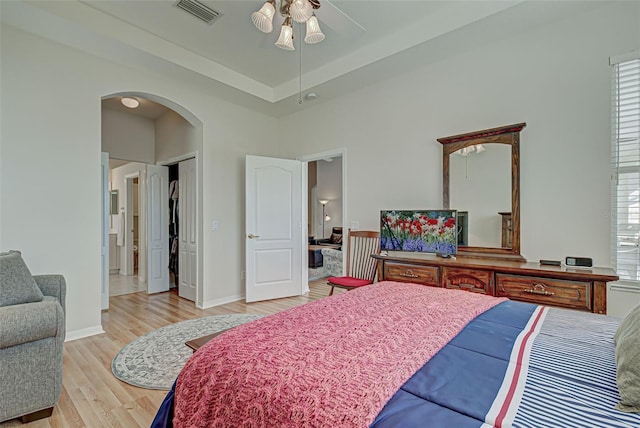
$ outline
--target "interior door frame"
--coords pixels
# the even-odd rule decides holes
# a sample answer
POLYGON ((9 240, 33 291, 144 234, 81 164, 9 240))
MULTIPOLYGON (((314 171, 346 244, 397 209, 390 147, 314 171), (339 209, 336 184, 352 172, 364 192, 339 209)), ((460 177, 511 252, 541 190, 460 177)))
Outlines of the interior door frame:
POLYGON ((203 197, 202 192, 202 166, 200 160, 198 150, 168 159, 158 163, 158 165, 169 166, 190 159, 194 158, 196 162, 196 218, 197 242, 196 246, 197 254, 196 262, 197 266, 197 280, 195 305, 199 308, 204 308, 203 295, 203 252, 202 247, 204 239, 203 217, 202 212, 203 207, 202 202, 203 197))
MULTIPOLYGON (((343 147, 318 153, 301 156, 296 158, 305 164, 305 166, 302 170, 302 178, 303 182, 302 191, 302 199, 308 203, 303 203, 305 210, 308 205, 310 195, 308 195, 308 163, 311 162, 331 158, 341 157, 342 166, 342 223, 343 230, 346 230, 346 224, 348 223, 347 184, 347 151, 346 147, 343 147)), ((343 275, 346 271, 346 262, 344 259, 346 251, 342 251, 343 259, 343 275)), ((307 223, 309 220, 309 213, 307 213, 306 218, 307 223)), ((306 284, 308 292, 308 280, 306 284)), ((308 258, 306 261, 308 267, 308 258)))
POLYGON ((102 183, 101 188, 102 193, 101 204, 101 225, 102 227, 101 234, 101 310, 109 310, 109 232, 110 206, 109 153, 105 152, 101 152, 101 179, 102 183))

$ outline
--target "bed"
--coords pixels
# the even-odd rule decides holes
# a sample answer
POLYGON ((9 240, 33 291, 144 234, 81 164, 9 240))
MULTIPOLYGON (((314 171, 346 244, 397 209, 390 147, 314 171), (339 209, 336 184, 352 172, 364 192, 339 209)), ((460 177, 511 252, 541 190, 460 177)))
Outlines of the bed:
POLYGON ((385 281, 313 302, 230 329, 203 346, 188 361, 157 414, 153 427, 435 427, 640 427, 640 399, 636 396, 640 386, 639 352, 640 308, 626 318, 619 329, 620 319, 563 309, 551 308, 472 293, 405 283, 385 281), (617 383, 616 372, 626 375, 617 383))

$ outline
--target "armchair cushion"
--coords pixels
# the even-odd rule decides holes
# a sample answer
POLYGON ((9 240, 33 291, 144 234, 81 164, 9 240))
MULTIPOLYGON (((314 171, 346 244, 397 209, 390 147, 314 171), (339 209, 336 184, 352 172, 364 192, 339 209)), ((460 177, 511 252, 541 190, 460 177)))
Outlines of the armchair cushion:
POLYGON ((0 307, 28 303, 43 301, 43 294, 37 284, 23 259, 19 251, 11 251, 4 253, 0 253, 0 307))

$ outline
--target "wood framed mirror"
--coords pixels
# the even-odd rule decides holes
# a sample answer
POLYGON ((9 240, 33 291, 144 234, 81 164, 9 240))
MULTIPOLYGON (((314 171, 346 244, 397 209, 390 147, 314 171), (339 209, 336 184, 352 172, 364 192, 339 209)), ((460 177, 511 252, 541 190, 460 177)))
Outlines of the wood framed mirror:
POLYGON ((520 191, 519 187, 520 169, 520 156, 519 152, 520 132, 526 125, 526 122, 436 139, 443 145, 443 205, 445 209, 458 209, 459 222, 458 254, 467 257, 501 259, 525 261, 520 254, 520 191))

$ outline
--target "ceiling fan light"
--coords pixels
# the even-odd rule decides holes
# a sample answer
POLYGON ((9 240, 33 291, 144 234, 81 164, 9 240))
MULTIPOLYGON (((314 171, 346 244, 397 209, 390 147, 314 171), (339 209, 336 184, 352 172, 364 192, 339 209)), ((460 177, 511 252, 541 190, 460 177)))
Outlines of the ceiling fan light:
POLYGON ((301 23, 307 21, 313 14, 313 9, 311 5, 308 0, 293 0, 290 5, 289 12, 294 21, 301 23))
POLYGON ((325 36, 320 29, 319 24, 317 18, 314 13, 314 15, 306 21, 306 35, 304 41, 309 44, 313 44, 318 43, 324 40, 325 36))
POLYGON ((278 39, 275 43, 275 46, 285 50, 295 50, 293 43, 293 28, 285 23, 282 27, 280 35, 278 39))
POLYGON ((252 22, 256 28, 265 33, 270 33, 273 29, 273 25, 272 23, 275 12, 275 7, 271 2, 266 1, 259 11, 252 13, 251 18, 252 22))

